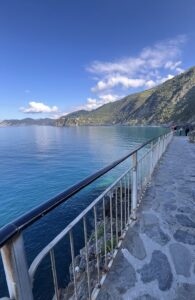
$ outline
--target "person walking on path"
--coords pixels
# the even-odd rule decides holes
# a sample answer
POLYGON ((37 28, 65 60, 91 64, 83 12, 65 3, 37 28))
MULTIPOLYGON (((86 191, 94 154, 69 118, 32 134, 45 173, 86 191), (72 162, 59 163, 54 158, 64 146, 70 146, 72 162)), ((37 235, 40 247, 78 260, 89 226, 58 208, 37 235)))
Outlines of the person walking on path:
POLYGON ((189 127, 186 127, 185 132, 186 137, 187 136, 190 130, 189 127))

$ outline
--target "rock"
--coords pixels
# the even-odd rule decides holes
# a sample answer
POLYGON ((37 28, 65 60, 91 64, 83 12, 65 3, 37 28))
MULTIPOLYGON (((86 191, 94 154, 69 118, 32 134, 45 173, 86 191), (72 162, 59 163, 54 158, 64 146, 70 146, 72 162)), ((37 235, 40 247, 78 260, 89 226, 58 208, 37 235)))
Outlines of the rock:
POLYGON ((163 197, 165 197, 169 199, 171 199, 176 196, 175 195, 173 192, 166 191, 163 191, 163 197))
POLYGON ((182 214, 178 214, 177 213, 176 218, 179 224, 183 225, 182 226, 195 228, 195 223, 187 216, 182 214))
MULTIPOLYGON (((98 295, 97 300, 113 300, 113 298, 114 300, 113 295, 112 296, 108 293, 109 292, 104 289, 102 287, 98 295)), ((121 300, 120 298, 119 300, 121 300)))
POLYGON ((142 240, 137 232, 132 229, 129 229, 127 233, 125 239, 123 243, 123 248, 125 248, 135 257, 141 260, 143 260, 146 256, 146 252, 143 241, 142 240))
POLYGON ((123 255, 120 251, 115 259, 115 260, 112 267, 109 272, 109 275, 103 285, 103 289, 105 290, 112 295, 114 294, 118 294, 118 298, 120 297, 119 296, 124 294, 129 288, 134 287, 137 280, 136 277, 136 273, 133 267, 123 255))
POLYGON ((178 186, 177 190, 179 193, 188 195, 189 193, 188 187, 183 185, 182 186, 178 186))
POLYGON ((142 224, 143 228, 148 225, 158 224, 159 222, 159 221, 156 215, 152 214, 147 214, 143 213, 141 217, 142 218, 144 219, 141 219, 142 224))
POLYGON ((179 243, 180 242, 191 245, 195 245, 195 235, 187 231, 178 229, 174 234, 173 237, 174 235, 175 241, 176 239, 179 243))
POLYGON ((165 222, 170 225, 171 225, 172 229, 173 227, 173 226, 177 225, 177 223, 174 215, 173 215, 169 213, 170 214, 166 214, 164 217, 165 222))
POLYGON ((86 258, 82 256, 80 261, 79 268, 82 272, 84 272, 86 268, 86 258))
POLYGON ((169 203, 165 203, 164 206, 165 211, 173 211, 177 209, 177 206, 175 204, 169 203))
POLYGON ((178 212, 185 213, 190 213, 193 211, 188 207, 183 206, 178 208, 178 212))
POLYGON ((169 241, 170 239, 168 235, 163 232, 158 224, 153 224, 155 225, 147 225, 144 230, 143 232, 150 238, 154 241, 161 245, 166 245, 169 241))
POLYGON ((175 244, 171 244, 169 247, 172 258, 176 272, 178 275, 182 275, 186 277, 189 277, 190 275, 190 269, 192 261, 192 259, 190 251, 184 246, 180 244, 176 243, 175 244))
POLYGON ((150 238, 156 242, 161 245, 163 245, 167 244, 170 239, 168 235, 163 232, 160 227, 158 218, 153 214, 143 214, 141 217, 144 219, 141 219, 141 232, 144 233, 150 238))
POLYGON ((157 280, 158 282, 159 289, 163 291, 168 290, 169 290, 172 284, 173 276, 172 274, 170 265, 167 258, 165 254, 158 250, 155 250, 152 254, 152 258, 150 263, 149 264, 145 264, 141 270, 137 271, 141 273, 141 280, 145 283, 151 282, 152 281, 157 280))
POLYGON ((133 227, 133 230, 137 232, 138 233, 142 232, 141 231, 141 226, 140 222, 136 222, 133 227))
POLYGON ((134 300, 157 300, 157 298, 155 298, 148 294, 143 294, 145 295, 139 296, 133 299, 134 300))
POLYGON ((191 132, 190 132, 189 136, 189 140, 191 143, 195 143, 195 130, 191 132))
POLYGON ((193 211, 191 210, 190 218, 193 220, 195 220, 195 211, 193 211))
POLYGON ((185 283, 181 283, 183 284, 180 284, 176 291, 176 298, 175 296, 174 300, 194 300, 195 298, 195 285, 193 284, 185 283))
POLYGON ((161 207, 161 202, 157 199, 155 199, 154 203, 152 207, 152 208, 155 212, 159 212, 161 207))

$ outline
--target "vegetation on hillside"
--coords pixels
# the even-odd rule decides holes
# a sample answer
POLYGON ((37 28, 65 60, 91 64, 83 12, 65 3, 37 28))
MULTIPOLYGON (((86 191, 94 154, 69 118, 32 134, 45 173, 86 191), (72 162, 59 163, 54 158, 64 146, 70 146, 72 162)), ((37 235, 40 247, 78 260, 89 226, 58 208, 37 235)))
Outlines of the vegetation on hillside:
POLYGON ((152 89, 143 92, 130 95, 118 101, 106 104, 92 111, 87 111, 83 110, 69 114, 56 120, 56 126, 88 125, 103 125, 118 124, 141 125, 156 125, 174 123, 195 123, 195 66, 185 72, 152 89))

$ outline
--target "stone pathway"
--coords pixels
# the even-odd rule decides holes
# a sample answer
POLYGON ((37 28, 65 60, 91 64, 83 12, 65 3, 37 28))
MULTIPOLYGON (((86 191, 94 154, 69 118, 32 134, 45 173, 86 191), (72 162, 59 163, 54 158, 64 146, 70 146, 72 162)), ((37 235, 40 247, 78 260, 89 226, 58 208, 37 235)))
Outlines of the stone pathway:
POLYGON ((99 300, 195 300, 195 144, 190 144, 185 137, 174 137, 154 174, 151 185, 146 192, 141 205, 138 211, 138 218, 133 227, 128 230, 126 237, 97 299, 99 300))

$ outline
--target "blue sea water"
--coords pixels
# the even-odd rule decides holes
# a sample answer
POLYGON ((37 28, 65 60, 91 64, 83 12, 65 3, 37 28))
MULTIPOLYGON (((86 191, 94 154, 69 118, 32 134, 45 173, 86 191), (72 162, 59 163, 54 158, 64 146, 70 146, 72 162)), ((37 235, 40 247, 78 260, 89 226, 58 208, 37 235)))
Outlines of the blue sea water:
MULTIPOLYGON (((145 141, 161 134, 166 130, 164 128, 150 127, 111 126, 91 127, 72 127, 64 128, 37 126, 30 126, 28 127, 14 127, 0 128, 0 167, 1 171, 0 182, 0 228, 4 225, 74 184, 129 152, 145 141)), ((25 245, 27 249, 29 264, 38 252, 97 196, 102 191, 115 179, 130 162, 129 160, 94 183, 88 188, 76 195, 26 230, 24 234, 25 245)), ((47 260, 39 271, 35 283, 35 299, 50 299, 53 293, 47 260)), ((64 266, 60 273, 59 281, 62 286, 65 284, 69 262, 63 257, 57 261, 57 265, 61 269, 63 258, 64 260, 64 266)), ((4 273, 0 265, 0 297, 7 294, 4 279, 3 281, 4 273)), ((62 253, 62 246, 56 249, 56 254, 62 253)), ((75 246, 79 246, 79 242, 75 246)))

